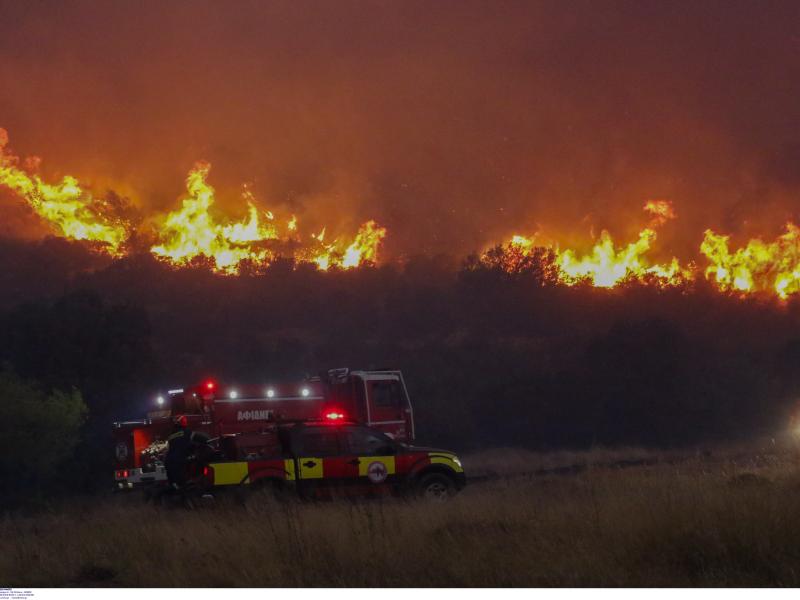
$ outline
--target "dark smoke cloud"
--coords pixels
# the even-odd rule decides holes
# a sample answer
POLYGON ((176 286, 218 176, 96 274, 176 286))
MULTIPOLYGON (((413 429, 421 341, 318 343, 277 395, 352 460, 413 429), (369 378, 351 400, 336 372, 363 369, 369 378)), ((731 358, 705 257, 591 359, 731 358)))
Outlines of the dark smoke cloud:
POLYGON ((187 170, 199 157, 213 162, 212 181, 239 211, 238 185, 249 181, 261 202, 302 215, 310 224, 332 223, 351 230, 362 220, 373 217, 389 227, 390 253, 465 253, 514 232, 532 232, 538 226, 565 239, 585 239, 591 225, 627 236, 647 220, 640 207, 650 197, 673 200, 679 219, 665 227, 661 243, 682 255, 693 255, 706 226, 744 235, 775 235, 786 218, 799 218, 800 6, 795 2, 639 2, 206 2, 128 3, 0 1, 0 121, 17 153, 41 155, 45 175, 73 173, 103 190, 113 188, 152 211, 173 208, 187 170))

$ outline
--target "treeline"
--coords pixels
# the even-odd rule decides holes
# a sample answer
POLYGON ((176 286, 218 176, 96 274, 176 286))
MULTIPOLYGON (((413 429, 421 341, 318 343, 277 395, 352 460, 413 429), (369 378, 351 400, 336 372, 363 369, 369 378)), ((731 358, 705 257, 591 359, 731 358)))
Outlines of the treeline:
MULTIPOLYGON (((501 445, 544 449, 625 444, 666 447, 735 439, 784 431, 800 388, 800 326, 797 301, 782 305, 768 299, 741 299, 722 295, 700 282, 684 288, 662 288, 633 281, 614 291, 556 284, 551 257, 545 251, 532 257, 513 256, 499 248, 484 260, 474 256, 459 264, 445 257, 408 259, 404 264, 324 274, 309 267, 280 263, 265 272, 232 277, 214 276, 203 266, 175 271, 145 255, 109 262, 63 241, 51 240, 34 244, 4 242, 0 248, 0 267, 6 292, 0 317, 0 356, 9 371, 48 394, 81 392, 87 412, 72 459, 74 478, 81 486, 108 485, 110 464, 109 422, 142 415, 158 391, 213 375, 223 381, 260 381, 311 374, 332 367, 399 367, 405 372, 422 441, 464 450, 501 445)), ((12 403, 16 400, 4 393, 0 402, 12 403)))

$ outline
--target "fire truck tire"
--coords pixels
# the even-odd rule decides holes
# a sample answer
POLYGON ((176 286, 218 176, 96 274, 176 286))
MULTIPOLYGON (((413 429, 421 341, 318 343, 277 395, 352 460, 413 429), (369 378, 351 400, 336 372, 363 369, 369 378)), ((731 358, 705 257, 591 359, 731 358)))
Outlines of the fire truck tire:
POLYGON ((419 498, 431 501, 443 502, 447 500, 455 494, 456 490, 455 480, 442 473, 435 472, 426 474, 421 476, 416 486, 416 494, 419 498))

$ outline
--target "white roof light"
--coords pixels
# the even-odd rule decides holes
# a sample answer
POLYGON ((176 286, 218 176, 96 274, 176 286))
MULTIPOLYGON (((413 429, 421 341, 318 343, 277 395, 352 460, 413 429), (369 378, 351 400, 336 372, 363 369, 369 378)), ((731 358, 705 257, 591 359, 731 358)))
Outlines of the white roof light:
POLYGON ((305 397, 309 396, 310 392, 310 390, 306 387, 305 387, 301 389, 301 394, 304 398, 305 397))
POLYGON ((272 390, 271 388, 266 391, 266 395, 268 398, 272 398, 275 396, 275 392, 273 388, 272 390))
POLYGON ((176 389, 168 390, 168 394, 172 395, 175 394, 183 393, 184 391, 183 387, 182 388, 176 389))

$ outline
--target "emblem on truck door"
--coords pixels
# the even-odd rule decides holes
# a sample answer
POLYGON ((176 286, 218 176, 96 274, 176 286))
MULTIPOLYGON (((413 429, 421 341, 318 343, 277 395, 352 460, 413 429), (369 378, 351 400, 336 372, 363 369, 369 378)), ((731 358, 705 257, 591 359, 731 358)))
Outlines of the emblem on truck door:
POLYGON ((376 461, 369 464, 367 470, 367 475, 370 481, 374 483, 380 483, 387 479, 388 472, 384 462, 376 461))

